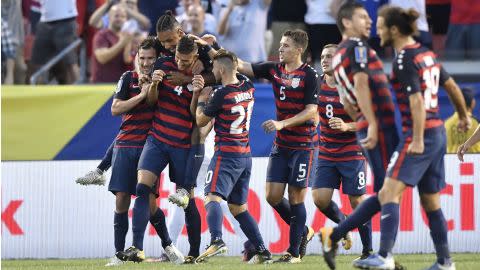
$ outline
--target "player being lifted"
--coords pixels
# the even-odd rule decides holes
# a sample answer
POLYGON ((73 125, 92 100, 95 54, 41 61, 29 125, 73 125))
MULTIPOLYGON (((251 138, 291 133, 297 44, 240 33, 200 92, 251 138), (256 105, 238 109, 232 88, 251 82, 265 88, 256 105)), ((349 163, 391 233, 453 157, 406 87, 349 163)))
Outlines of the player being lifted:
POLYGON ((247 209, 247 201, 252 163, 249 140, 249 127, 254 101, 253 95, 254 91, 253 83, 245 76, 237 74, 237 59, 234 54, 224 50, 219 50, 213 59, 213 72, 216 78, 220 79, 222 86, 214 91, 206 104, 209 92, 205 90, 200 93, 204 85, 203 77, 199 75, 194 77, 194 95, 192 103, 196 110, 196 121, 199 126, 203 126, 215 119, 214 127, 216 136, 215 141, 215 152, 207 172, 205 183, 205 205, 207 213, 207 221, 211 236, 211 243, 205 252, 198 257, 197 261, 225 252, 227 248, 222 239, 222 231, 223 215, 220 202, 226 200, 232 214, 239 223, 242 230, 256 248, 256 254, 248 263, 265 263, 270 262, 272 258, 270 252, 266 249, 257 224, 247 209))
MULTIPOLYGON (((143 256, 143 240, 149 214, 146 207, 154 185, 163 169, 169 164, 171 181, 177 184, 177 186, 191 192, 195 184, 194 182, 187 182, 185 175, 186 170, 185 166, 190 150, 193 119, 190 110, 190 105, 192 98, 191 88, 173 85, 163 78, 172 71, 179 71, 190 75, 193 64, 197 58, 198 47, 191 38, 183 36, 178 43, 175 57, 161 57, 155 63, 151 86, 148 93, 147 99, 149 103, 156 104, 155 115, 152 126, 139 162, 138 171, 137 197, 133 211, 133 246, 121 254, 120 258, 126 260, 138 260, 143 256)), ((193 215, 190 211, 196 209, 193 199, 185 210, 188 234, 198 234, 198 237, 191 238, 189 256, 185 259, 185 263, 193 263, 199 253, 200 241, 200 222, 191 227, 188 223, 196 221, 198 217, 188 218, 193 215)), ((179 255, 175 262, 182 263, 184 257, 179 255)), ((195 214, 198 215, 198 209, 195 214)))
MULTIPOLYGON (((351 115, 352 119, 356 119, 357 140, 364 150, 365 155, 374 175, 374 191, 378 192, 382 186, 388 162, 398 142, 398 137, 394 119, 394 105, 389 87, 388 80, 383 70, 383 65, 373 49, 369 47, 366 41, 370 35, 371 21, 367 12, 361 4, 348 2, 339 9, 337 20, 337 25, 344 38, 340 44, 332 61, 336 83, 342 101, 348 112, 354 110, 357 114, 351 115)), ((371 220, 372 215, 380 210, 380 204, 377 196, 374 195, 363 201, 351 214, 335 228, 321 228, 320 233, 324 258, 331 269, 335 268, 335 256, 339 240, 352 230, 371 220)))
POLYGON ((248 76, 267 79, 272 82, 277 114, 277 120, 267 120, 262 125, 266 132, 276 132, 274 144, 270 155, 267 173, 266 196, 267 201, 290 227, 290 244, 286 254, 274 262, 293 263, 299 263, 305 254, 307 244, 312 238, 314 233, 312 228, 305 226, 306 220, 306 211, 304 203, 305 196, 309 182, 314 174, 318 153, 316 146, 318 139, 314 119, 317 113, 318 95, 318 76, 315 70, 307 64, 302 62, 302 54, 306 49, 308 42, 307 33, 301 30, 289 30, 284 33, 280 42, 279 55, 280 63, 268 62, 255 64, 239 61, 239 71, 248 76), (285 190, 288 184, 288 199, 284 198, 285 190))
MULTIPOLYGON (((332 199, 334 189, 339 189, 341 183, 343 193, 349 196, 351 206, 354 210, 362 200, 366 190, 366 166, 364 157, 355 135, 356 125, 347 113, 340 101, 340 97, 336 88, 332 65, 332 59, 338 46, 334 44, 328 44, 323 49, 321 55, 321 65, 323 73, 323 77, 320 88, 318 106, 319 110, 320 128, 319 151, 316 177, 312 183, 312 194, 316 207, 331 220, 338 223, 345 219, 345 214, 340 211, 337 205, 332 199)), ((371 229, 371 222, 369 221, 359 227, 359 232, 363 247, 361 259, 367 258, 372 250, 371 229)), ((349 233, 343 243, 345 249, 351 249, 351 237, 349 233)))
POLYGON ((394 269, 394 261, 391 252, 394 245, 399 223, 399 204, 401 196, 407 186, 413 187, 417 186, 419 191, 421 204, 427 215, 430 232, 436 251, 437 261, 427 270, 454 270, 455 266, 450 257, 447 234, 447 224, 441 209, 439 193, 445 186, 444 156, 446 152, 446 134, 443 123, 439 116, 438 95, 439 85, 444 86, 459 116, 458 128, 464 131, 468 130, 470 123, 462 93, 454 81, 443 68, 433 52, 417 43, 413 37, 416 31, 416 20, 419 16, 418 12, 412 9, 406 10, 398 7, 386 6, 379 11, 377 23, 377 32, 381 39, 381 46, 392 45, 396 52, 391 78, 402 118, 402 131, 404 135, 392 157, 388 167, 386 181, 377 196, 381 205, 381 232, 379 252, 362 261, 358 261, 353 264, 362 269, 394 269))
MULTIPOLYGON (((150 80, 149 74, 156 58, 153 38, 146 38, 139 46, 139 50, 136 59, 137 63, 135 71, 128 71, 123 74, 118 83, 111 109, 113 115, 122 115, 122 123, 113 148, 112 167, 112 173, 108 189, 116 196, 116 207, 114 215, 114 243, 116 252, 123 252, 125 245, 125 238, 129 228, 128 211, 131 200, 131 195, 136 195, 137 173, 137 165, 145 142, 152 123, 154 108, 146 103, 146 98, 150 80)), ((162 240, 162 246, 167 250, 174 249, 166 229, 164 213, 156 206, 155 200, 150 200, 150 222, 153 226, 162 240)), ((114 256, 106 266, 116 266, 123 262, 114 256)))

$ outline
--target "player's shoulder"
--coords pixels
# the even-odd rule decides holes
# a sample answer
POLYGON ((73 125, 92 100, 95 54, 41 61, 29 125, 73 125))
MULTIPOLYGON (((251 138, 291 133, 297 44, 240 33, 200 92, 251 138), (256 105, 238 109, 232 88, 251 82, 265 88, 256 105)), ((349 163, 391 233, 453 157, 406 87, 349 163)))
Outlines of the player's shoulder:
POLYGON ((307 76, 316 77, 314 78, 319 78, 318 72, 317 72, 315 68, 308 64, 304 64, 303 68, 302 68, 306 75, 307 76))
POLYGON ((253 87, 253 83, 246 75, 239 73, 238 72, 236 76, 239 81, 243 82, 243 84, 247 87, 253 87))
POLYGON ((128 81, 126 80, 130 81, 134 76, 134 74, 135 72, 131 70, 127 70, 129 71, 126 71, 120 76, 120 80, 123 81, 128 81))

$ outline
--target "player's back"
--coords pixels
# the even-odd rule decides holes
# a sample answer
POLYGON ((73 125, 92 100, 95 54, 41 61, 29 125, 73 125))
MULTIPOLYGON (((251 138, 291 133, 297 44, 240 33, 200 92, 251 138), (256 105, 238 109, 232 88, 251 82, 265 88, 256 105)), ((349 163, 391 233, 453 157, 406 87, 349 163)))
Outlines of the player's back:
MULTIPOLYGON (((124 113, 122 116, 122 121, 119 133, 116 138, 116 142, 115 143, 116 147, 143 147, 148 133, 152 125, 152 121, 154 113, 154 109, 151 105, 150 107, 144 100, 129 111, 124 113)), ((123 100, 127 100, 136 96, 141 92, 138 80, 138 74, 134 71, 127 71, 122 76, 118 83, 116 92, 114 98, 123 100)))
MULTIPOLYGON (((187 148, 190 146, 192 126, 193 126, 193 118, 190 111, 190 104, 193 97, 191 84, 187 86, 175 86, 165 78, 158 86, 158 99, 155 111, 155 115, 153 123, 153 127, 150 133, 157 139, 170 145, 178 147, 187 148)), ((154 70, 160 69, 167 74, 174 72, 184 72, 179 70, 173 56, 158 58, 154 66, 154 70)))
POLYGON ((242 75, 236 76, 241 80, 236 84, 226 85, 216 89, 213 95, 213 103, 217 103, 217 111, 214 113, 215 117, 214 129, 216 134, 215 139, 215 151, 219 152, 221 156, 250 156, 249 132, 250 120, 252 113, 254 102, 254 87, 252 82, 247 78, 242 75))
MULTIPOLYGON (((370 48, 366 42, 357 38, 350 38, 341 42, 332 61, 338 91, 351 103, 357 105, 357 100, 355 94, 354 83, 353 79, 355 74, 362 71, 368 75, 368 82, 372 100, 373 109, 380 129, 395 129, 394 105, 389 87, 388 79, 383 70, 383 64, 374 50, 370 48)), ((359 110, 357 120, 357 130, 362 130, 368 128, 368 123, 362 113, 359 110)))
POLYGON ((417 92, 421 92, 425 104, 426 116, 425 128, 426 130, 443 126, 443 122, 439 116, 438 95, 439 85, 443 85, 446 80, 450 77, 439 62, 435 53, 417 43, 407 46, 398 53, 393 63, 391 78, 392 84, 396 94, 397 101, 402 118, 402 133, 411 134, 413 123, 409 100, 409 95, 417 92))
POLYGON ((344 132, 340 130, 331 128, 328 121, 333 117, 337 117, 341 119, 346 123, 351 123, 352 120, 345 110, 340 101, 339 93, 335 87, 330 87, 325 80, 322 80, 319 93, 319 101, 318 108, 320 121, 319 152, 319 157, 325 159, 335 161, 343 161, 355 159, 364 159, 361 148, 357 143, 356 133, 352 132, 344 132))

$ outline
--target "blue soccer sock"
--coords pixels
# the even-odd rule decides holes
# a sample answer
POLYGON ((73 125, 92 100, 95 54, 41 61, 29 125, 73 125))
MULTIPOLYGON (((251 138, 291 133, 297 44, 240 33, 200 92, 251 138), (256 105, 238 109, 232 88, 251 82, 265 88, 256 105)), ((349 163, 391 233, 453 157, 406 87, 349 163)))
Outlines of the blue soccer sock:
POLYGON ((235 219, 239 222, 240 226, 240 227, 249 240, 255 247, 256 251, 261 251, 265 250, 264 242, 256 222, 253 218, 248 211, 245 211, 235 216, 235 219))
POLYGON ((371 220, 363 224, 358 227, 360 238, 363 246, 362 253, 367 253, 373 250, 372 245, 372 233, 371 220))
POLYGON ((139 183, 136 187, 136 193, 137 197, 134 204, 133 213, 132 225, 133 236, 133 240, 132 245, 141 250, 143 250, 143 243, 146 227, 150 218, 149 207, 149 197, 151 192, 151 188, 144 184, 139 183))
POLYGON ((172 242, 170 238, 166 224, 166 221, 165 216, 162 210, 158 208, 156 212, 150 217, 150 222, 154 228, 161 240, 161 244, 163 248, 165 248, 171 244, 172 242))
POLYGON ((114 212, 114 244, 116 252, 125 250, 125 240, 128 230, 129 226, 128 215, 128 211, 123 213, 118 213, 114 212))
POLYGON ((356 228, 370 220, 377 213, 381 210, 381 206, 376 194, 363 201, 345 220, 339 223, 337 227, 334 228, 333 232, 329 238, 335 243, 345 236, 348 232, 356 228))
POLYGON ((222 233, 223 213, 219 202, 215 201, 211 201, 206 205, 207 217, 207 222, 211 236, 211 241, 222 239, 222 233))
POLYGON ((340 211, 337 204, 333 201, 330 201, 329 205, 323 209, 321 209, 321 212, 327 217, 334 222, 338 224, 339 223, 345 219, 345 214, 340 211))
POLYGON ((185 209, 185 222, 187 230, 189 245, 190 243, 190 249, 188 255, 190 256, 197 257, 199 256, 201 240, 201 218, 196 205, 194 198, 190 198, 188 206, 185 209))
POLYGON ((387 257, 388 253, 391 253, 395 242, 396 235, 398 230, 399 222, 399 203, 388 203, 382 206, 380 226, 381 234, 379 253, 383 258, 387 257))
POLYGON ((435 248, 437 257, 437 262, 443 265, 451 263, 448 242, 447 233, 448 231, 447 224, 441 209, 440 209, 426 213, 428 218, 430 231, 431 236, 434 243, 435 248))
POLYGON ((290 224, 291 214, 291 209, 289 201, 285 198, 282 198, 281 202, 279 204, 272 206, 284 221, 288 224, 290 224))
POLYGON ((306 216, 306 211, 304 203, 300 203, 295 205, 290 205, 292 215, 290 223, 290 246, 288 251, 291 255, 295 257, 299 257, 299 249, 301 241, 302 236, 305 230, 306 216))
POLYGON ((113 153, 113 148, 115 144, 115 140, 114 140, 111 145, 110 145, 103 158, 99 165, 98 164, 97 168, 104 172, 108 170, 111 166, 112 159, 113 153))

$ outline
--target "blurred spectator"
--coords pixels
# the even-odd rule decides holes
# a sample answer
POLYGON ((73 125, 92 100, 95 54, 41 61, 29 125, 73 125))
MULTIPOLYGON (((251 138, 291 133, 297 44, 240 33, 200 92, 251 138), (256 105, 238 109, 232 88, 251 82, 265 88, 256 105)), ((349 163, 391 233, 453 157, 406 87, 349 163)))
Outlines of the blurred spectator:
POLYGON ((390 0, 390 4, 396 6, 402 7, 403 9, 407 9, 412 8, 418 12, 420 16, 417 20, 417 28, 419 32, 419 36, 415 37, 416 40, 424 46, 432 49, 432 37, 429 31, 428 25, 426 17, 426 7, 425 0, 390 0))
POLYGON ((154 36, 156 35, 156 23, 161 16, 168 10, 174 11, 178 5, 178 0, 139 0, 138 5, 141 14, 145 15, 149 20, 151 22, 151 26, 149 31, 149 35, 154 36))
MULTIPOLYGON (((182 4, 181 13, 176 17, 177 21, 181 24, 182 29, 188 32, 192 32, 192 26, 190 23, 190 17, 189 15, 190 7, 195 6, 200 7, 194 10, 197 15, 201 8, 203 15, 203 19, 204 29, 211 34, 216 34, 217 21, 213 15, 205 12, 205 8, 201 4, 200 0, 181 0, 182 4)), ((177 12, 179 9, 177 7, 177 12)))
POLYGON ((242 60, 254 63, 266 60, 266 56, 264 35, 266 30, 266 25, 267 13, 271 0, 231 0, 228 6, 222 10, 218 27, 218 32, 221 45, 235 53, 242 60))
POLYGON ((305 26, 304 19, 307 9, 306 5, 305 0, 297 0, 293 6, 291 0, 272 0, 271 9, 272 22, 271 29, 273 36, 272 46, 269 52, 269 57, 278 58, 279 43, 283 33, 284 32, 289 29, 300 29, 305 30, 305 26))
POLYGON ((330 1, 320 0, 306 0, 307 8, 307 12, 305 15, 305 21, 309 38, 309 50, 311 57, 311 61, 317 70, 321 70, 320 65, 320 57, 323 47, 327 44, 338 44, 341 40, 341 35, 337 27, 335 18, 332 16, 330 6, 335 2, 343 2, 345 1, 334 0, 330 1))
POLYGON ((446 56, 452 59, 461 59, 468 58, 476 60, 480 59, 480 0, 456 0, 451 2, 450 24, 448 30, 445 48, 446 52, 446 56))
POLYGON ((378 9, 382 6, 388 3, 388 0, 359 0, 355 1, 363 5, 367 11, 372 21, 371 31, 370 33, 370 37, 368 41, 369 45, 375 50, 380 57, 385 57, 385 48, 381 46, 380 45, 380 39, 377 34, 376 29, 376 25, 378 9))
MULTIPOLYGON (((473 88, 465 87, 461 89, 462 91, 469 115, 471 117, 472 123, 471 128, 466 132, 462 132, 458 131, 457 127, 458 123, 458 115, 456 112, 450 117, 445 121, 445 126, 447 134, 447 153, 456 153, 459 146, 463 144, 466 140, 472 136, 474 132, 477 128, 479 124, 478 120, 472 115, 473 110, 476 104, 473 88)), ((476 144, 469 148, 468 153, 480 153, 480 143, 476 143, 476 144)))
MULTIPOLYGON (((207 29, 206 30, 205 17, 205 12, 202 6, 201 5, 193 4, 195 5, 190 5, 187 11, 188 21, 188 25, 189 27, 187 31, 199 37, 200 37, 206 34, 215 34, 215 32, 212 32, 207 29)), ((213 15, 209 14, 207 14, 211 16, 213 15)))
MULTIPOLYGON (((36 36, 33 46, 30 69, 30 74, 34 73, 56 55, 77 39, 76 30, 77 27, 76 22, 77 12, 75 0, 65 0, 61 1, 51 0, 40 0, 41 10, 41 16, 40 21, 37 25, 36 36)), ((59 84, 71 84, 78 79, 79 72, 77 56, 75 51, 71 51, 51 70, 50 74, 55 77, 59 84)), ((48 79, 40 78, 38 83, 47 83, 48 79)))
POLYGON ((25 42, 24 23, 22 14, 22 10, 21 1, 11 0, 2 0, 1 11, 1 18, 8 23, 8 27, 11 33, 12 37, 12 41, 17 48, 15 51, 14 63, 13 82, 15 84, 25 84, 26 74, 26 67, 23 50, 25 42))
POLYGON ((123 25, 127 20, 127 12, 124 6, 118 4, 111 7, 109 11, 109 23, 108 28, 100 30, 95 34, 93 44, 93 54, 91 62, 91 73, 92 71, 91 81, 95 83, 106 82, 116 82, 123 72, 129 69, 132 59, 131 54, 132 48, 133 34, 122 30, 123 25))
POLYGON ((432 34, 433 46, 433 50, 438 54, 442 56, 445 48, 445 44, 446 36, 448 29, 449 25, 449 21, 450 15, 451 5, 450 7, 451 0, 426 0, 426 5, 427 21, 432 34))
POLYGON ((2 73, 2 84, 6 84, 8 85, 13 84, 14 78, 15 57, 16 55, 17 46, 14 41, 12 34, 9 28, 8 21, 1 19, 1 51, 2 73))
POLYGON ((149 19, 138 11, 137 0, 107 0, 104 4, 94 11, 89 20, 90 25, 99 29, 102 28, 107 28, 109 24, 109 17, 107 13, 112 6, 116 4, 124 5, 123 6, 127 12, 127 20, 123 26, 131 32, 138 32, 145 31, 149 30, 151 25, 149 19))

